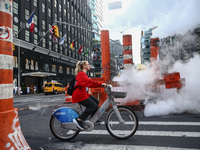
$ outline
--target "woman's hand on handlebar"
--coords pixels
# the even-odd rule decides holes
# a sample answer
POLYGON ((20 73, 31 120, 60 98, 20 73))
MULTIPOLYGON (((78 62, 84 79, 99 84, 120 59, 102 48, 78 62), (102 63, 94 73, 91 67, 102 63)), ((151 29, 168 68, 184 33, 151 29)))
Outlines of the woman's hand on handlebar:
POLYGON ((101 87, 102 86, 103 87, 107 87, 107 84, 106 83, 102 83, 101 87))

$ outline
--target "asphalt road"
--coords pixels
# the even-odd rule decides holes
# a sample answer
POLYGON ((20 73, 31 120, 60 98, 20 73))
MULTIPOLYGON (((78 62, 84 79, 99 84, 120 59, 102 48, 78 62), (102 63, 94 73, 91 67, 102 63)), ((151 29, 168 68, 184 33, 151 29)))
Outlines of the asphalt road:
MULTIPOLYGON (((183 114, 166 116, 154 117, 144 117, 142 112, 136 112, 138 116, 139 120, 139 124, 137 132, 130 138, 126 140, 118 140, 114 138, 108 133, 104 124, 100 126, 95 127, 94 131, 88 132, 82 132, 74 139, 70 141, 65 142, 57 139, 51 134, 49 127, 49 121, 53 110, 61 106, 68 105, 64 103, 64 94, 52 95, 44 96, 46 95, 39 94, 35 95, 26 95, 14 98, 14 107, 18 107, 19 119, 22 131, 27 142, 32 149, 33 150, 76 150, 80 149, 91 150, 95 149, 96 150, 119 150, 136 149, 140 150, 145 149, 151 150, 164 149, 172 149, 176 150, 183 149, 187 150, 190 149, 200 149, 200 114, 183 114)), ((105 114, 99 119, 102 120, 105 118, 105 114)))

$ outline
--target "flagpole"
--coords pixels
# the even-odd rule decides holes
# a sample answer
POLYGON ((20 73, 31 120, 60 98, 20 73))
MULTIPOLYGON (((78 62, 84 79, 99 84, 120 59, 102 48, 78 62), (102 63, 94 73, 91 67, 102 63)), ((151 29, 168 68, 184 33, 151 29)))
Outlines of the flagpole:
POLYGON ((33 52, 36 48, 46 35, 49 31, 49 28, 48 30, 45 34, 45 35, 43 35, 41 39, 39 41, 34 47, 32 50, 33 52))
MULTIPOLYGON (((28 19, 25 20, 24 24, 26 25, 27 22, 30 17, 34 12, 36 10, 34 9, 32 13, 31 14, 31 15, 29 15, 28 19)), ((22 26, 16 35, 15 33, 15 36, 19 34, 23 27, 22 26)))

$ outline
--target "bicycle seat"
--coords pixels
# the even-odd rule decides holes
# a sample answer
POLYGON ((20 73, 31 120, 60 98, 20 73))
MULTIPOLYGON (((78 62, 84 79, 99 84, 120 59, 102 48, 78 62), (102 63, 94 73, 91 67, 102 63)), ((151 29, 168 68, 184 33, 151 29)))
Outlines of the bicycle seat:
POLYGON ((127 94, 126 92, 114 92, 113 90, 112 94, 114 97, 115 98, 125 98, 127 94))

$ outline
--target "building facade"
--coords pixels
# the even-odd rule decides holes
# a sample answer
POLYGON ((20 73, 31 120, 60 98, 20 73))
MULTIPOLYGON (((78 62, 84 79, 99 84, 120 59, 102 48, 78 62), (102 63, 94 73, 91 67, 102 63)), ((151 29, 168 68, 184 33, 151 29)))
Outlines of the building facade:
POLYGON ((92 77, 94 76, 94 67, 93 67, 91 54, 92 50, 92 31, 91 33, 92 27, 91 10, 87 3, 87 0, 15 0, 13 2, 13 34, 14 38, 15 50, 13 54, 14 58, 14 84, 16 84, 24 89, 28 86, 32 88, 36 84, 38 91, 36 92, 41 92, 43 84, 52 80, 56 80, 66 86, 69 82, 75 75, 75 67, 77 61, 83 60, 87 60, 91 65, 91 71, 87 74, 92 77), (51 34, 48 32, 52 25, 54 25, 57 24, 59 31, 60 36, 56 44, 51 34), (32 12, 34 12, 34 22, 35 26, 33 34, 29 30, 29 26, 27 21, 32 12), (66 38, 63 45, 59 45, 59 41, 66 33, 66 38), (83 51, 80 55, 78 51, 82 44, 83 46, 83 51), (74 47, 75 48, 71 49, 70 45, 74 40, 74 47), (69 24, 58 23, 55 21, 60 21, 69 24))
POLYGON ((103 26, 103 1, 101 0, 88 0, 88 4, 91 10, 92 20, 92 31, 94 32, 93 35, 93 40, 96 40, 100 41, 100 30, 102 30, 103 26), (96 33, 98 34, 95 34, 96 33))
POLYGON ((178 34, 178 35, 176 34, 160 39, 159 46, 159 60, 161 60, 160 63, 165 62, 163 65, 161 64, 163 67, 162 73, 166 73, 168 69, 169 68, 177 61, 186 62, 195 54, 200 54, 200 27, 198 27, 193 30, 189 30, 189 31, 182 35, 178 34), (163 61, 165 60, 169 60, 168 61, 163 61))
POLYGON ((110 40, 110 52, 111 56, 115 58, 117 64, 117 68, 119 71, 120 67, 124 66, 123 65, 123 47, 119 40, 113 40, 115 41, 110 40))

